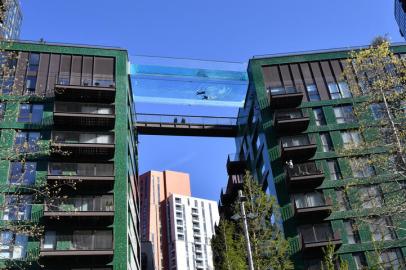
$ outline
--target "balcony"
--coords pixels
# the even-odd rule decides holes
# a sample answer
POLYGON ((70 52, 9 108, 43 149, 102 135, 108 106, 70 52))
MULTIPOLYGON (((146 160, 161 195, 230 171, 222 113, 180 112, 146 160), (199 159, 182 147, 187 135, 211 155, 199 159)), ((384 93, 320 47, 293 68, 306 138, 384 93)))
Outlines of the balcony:
POLYGON ((114 208, 113 195, 100 195, 98 196, 76 196, 71 198, 61 199, 49 202, 45 205, 44 212, 44 217, 93 217, 97 218, 108 217, 112 218, 114 215, 114 208))
POLYGON ((52 134, 52 142, 53 147, 59 150, 62 150, 62 154, 66 152, 70 156, 108 156, 112 157, 114 154, 114 133, 98 133, 82 132, 60 131, 54 131, 52 134))
POLYGON ((246 169, 247 169, 246 165, 246 161, 241 157, 237 154, 229 154, 227 160, 227 166, 226 164, 228 174, 231 175, 245 174, 246 169))
POLYGON ((314 220, 322 220, 330 215, 332 211, 332 202, 330 197, 325 199, 322 197, 318 198, 314 198, 314 197, 309 200, 305 200, 302 202, 295 201, 293 205, 294 209, 295 217, 302 221, 307 221, 314 222, 314 220))
POLYGON ((68 180, 91 181, 98 181, 96 182, 105 181, 114 181, 114 167, 112 163, 99 163, 95 164, 91 163, 50 163, 48 169, 48 180, 68 180))
POLYGON ((92 84, 84 81, 80 84, 75 85, 69 81, 69 78, 61 76, 56 78, 55 91, 55 96, 56 100, 65 101, 75 101, 84 102, 88 101, 93 102, 110 103, 114 102, 116 89, 114 80, 104 80, 96 81, 92 84))
POLYGON ((94 128, 113 129, 115 121, 115 115, 114 106, 106 104, 86 103, 62 102, 55 102, 54 107, 54 122, 55 126, 66 127, 71 127, 94 128))
POLYGON ((288 132, 293 133, 298 133, 306 130, 309 124, 309 119, 308 115, 301 110, 297 109, 290 110, 279 110, 274 113, 274 125, 276 129, 279 133, 286 133, 288 132))
POLYGON ((314 138, 306 134, 296 135, 298 136, 282 137, 281 140, 281 158, 286 161, 292 160, 293 161, 304 161, 309 159, 313 157, 316 152, 317 148, 314 138))
POLYGON ((302 92, 298 92, 296 88, 292 87, 278 87, 280 88, 269 89, 269 95, 270 105, 272 109, 293 108, 298 107, 301 103, 303 98, 303 94, 302 92))
POLYGON ((45 233, 45 237, 41 242, 40 256, 45 257, 64 256, 62 257, 79 256, 113 256, 113 232, 110 230, 77 230, 66 233, 47 230, 45 233))
POLYGON ((290 190, 295 190, 312 189, 316 187, 321 185, 325 177, 323 173, 317 166, 315 162, 308 162, 304 163, 300 163, 294 164, 292 167, 286 166, 285 170, 286 172, 286 176, 287 184, 290 190))
POLYGON ((306 255, 315 256, 323 254, 323 248, 325 248, 330 244, 335 246, 337 249, 342 243, 341 235, 337 232, 333 232, 330 223, 320 223, 322 224, 307 225, 303 225, 299 227, 301 242, 301 246, 302 252, 306 255))

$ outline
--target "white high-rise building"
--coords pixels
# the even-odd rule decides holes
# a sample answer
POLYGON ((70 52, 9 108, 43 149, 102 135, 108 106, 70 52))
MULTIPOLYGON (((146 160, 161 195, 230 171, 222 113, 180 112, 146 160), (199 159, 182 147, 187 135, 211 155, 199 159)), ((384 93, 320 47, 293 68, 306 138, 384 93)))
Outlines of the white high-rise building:
POLYGON ((213 257, 211 246, 211 239, 214 233, 215 226, 219 221, 218 205, 216 201, 213 201, 186 196, 172 194, 167 200, 168 214, 168 248, 170 264, 170 270, 193 270, 197 269, 214 270, 213 257))

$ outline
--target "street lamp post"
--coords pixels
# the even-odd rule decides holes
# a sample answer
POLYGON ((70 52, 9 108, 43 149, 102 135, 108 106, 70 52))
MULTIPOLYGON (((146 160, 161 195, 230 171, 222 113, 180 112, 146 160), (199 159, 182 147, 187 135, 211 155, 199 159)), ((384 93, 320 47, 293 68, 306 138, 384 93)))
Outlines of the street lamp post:
POLYGON ((250 240, 249 236, 247 220, 244 203, 245 197, 242 192, 242 190, 239 190, 238 193, 238 199, 240 204, 240 208, 241 214, 243 221, 244 237, 245 235, 247 254, 248 258, 249 270, 254 270, 253 260, 252 255, 250 240))

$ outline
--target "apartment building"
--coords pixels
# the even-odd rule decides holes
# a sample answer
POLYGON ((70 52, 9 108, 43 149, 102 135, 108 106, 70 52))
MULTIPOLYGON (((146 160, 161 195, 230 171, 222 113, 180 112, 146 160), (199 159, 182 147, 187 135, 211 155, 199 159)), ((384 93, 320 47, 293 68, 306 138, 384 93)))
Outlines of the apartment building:
MULTIPOLYGON (((361 170, 353 167, 351 158, 338 151, 343 145, 360 142, 366 134, 360 134, 352 105, 354 101, 348 86, 341 77, 349 49, 255 57, 249 61, 248 71, 250 83, 244 106, 239 112, 239 134, 236 140, 238 154, 233 158, 229 158, 227 167, 238 166, 233 171, 229 171, 230 178, 226 189, 221 192, 220 212, 227 217, 227 210, 236 197, 236 190, 241 189, 242 181, 238 181, 246 165, 267 193, 276 197, 280 206, 280 223, 290 244, 296 269, 322 269, 323 248, 330 244, 334 246, 341 259, 348 261, 350 269, 362 269, 370 267, 376 257, 374 242, 384 238, 383 249, 379 259, 386 265, 401 265, 405 262, 406 244, 402 228, 393 226, 391 217, 376 215, 376 222, 354 227, 354 222, 359 216, 359 211, 353 211, 360 204, 370 213, 377 204, 383 206, 387 195, 382 192, 399 184, 384 176, 386 172, 377 171, 365 162, 365 167, 361 170), (376 204, 360 202, 366 196, 371 197, 376 204), (358 183, 350 188, 353 192, 348 193, 343 190, 348 184, 358 183), (375 176, 374 183, 363 181, 363 177, 375 176)), ((392 48, 396 54, 402 55, 406 54, 406 45, 397 45, 392 48)), ((375 116, 374 107, 371 107, 371 117, 375 116)))
POLYGON ((0 153, 1 196, 1 263, 10 267, 16 265, 29 269, 82 270, 141 269, 140 258, 139 208, 136 134, 133 129, 133 96, 128 74, 128 60, 127 51, 122 49, 74 45, 14 42, 6 45, 1 52, 5 67, 2 71, 0 103, 0 137, 2 149, 0 153), (37 226, 42 227, 44 232, 32 233, 37 226), (25 224, 25 230, 17 229, 21 224, 25 224))
POLYGON ((213 201, 175 194, 172 194, 168 199, 168 222, 169 240, 168 238, 169 251, 170 269, 195 270, 195 269, 210 270, 214 269, 213 260, 213 256, 211 246, 211 239, 215 231, 215 227, 218 223, 219 217, 217 202, 213 201))

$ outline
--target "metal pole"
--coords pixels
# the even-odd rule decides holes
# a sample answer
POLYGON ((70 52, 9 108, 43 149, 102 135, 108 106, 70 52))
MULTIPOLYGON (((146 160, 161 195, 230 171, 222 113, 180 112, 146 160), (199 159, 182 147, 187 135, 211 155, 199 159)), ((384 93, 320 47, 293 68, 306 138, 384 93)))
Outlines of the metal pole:
POLYGON ((239 189, 238 193, 240 200, 241 215, 242 215, 244 227, 244 232, 246 243, 247 254, 248 258, 249 270, 254 270, 254 268, 252 254, 249 235, 248 229, 247 220, 246 216, 244 203, 241 198, 243 197, 241 189, 240 191, 239 189))

